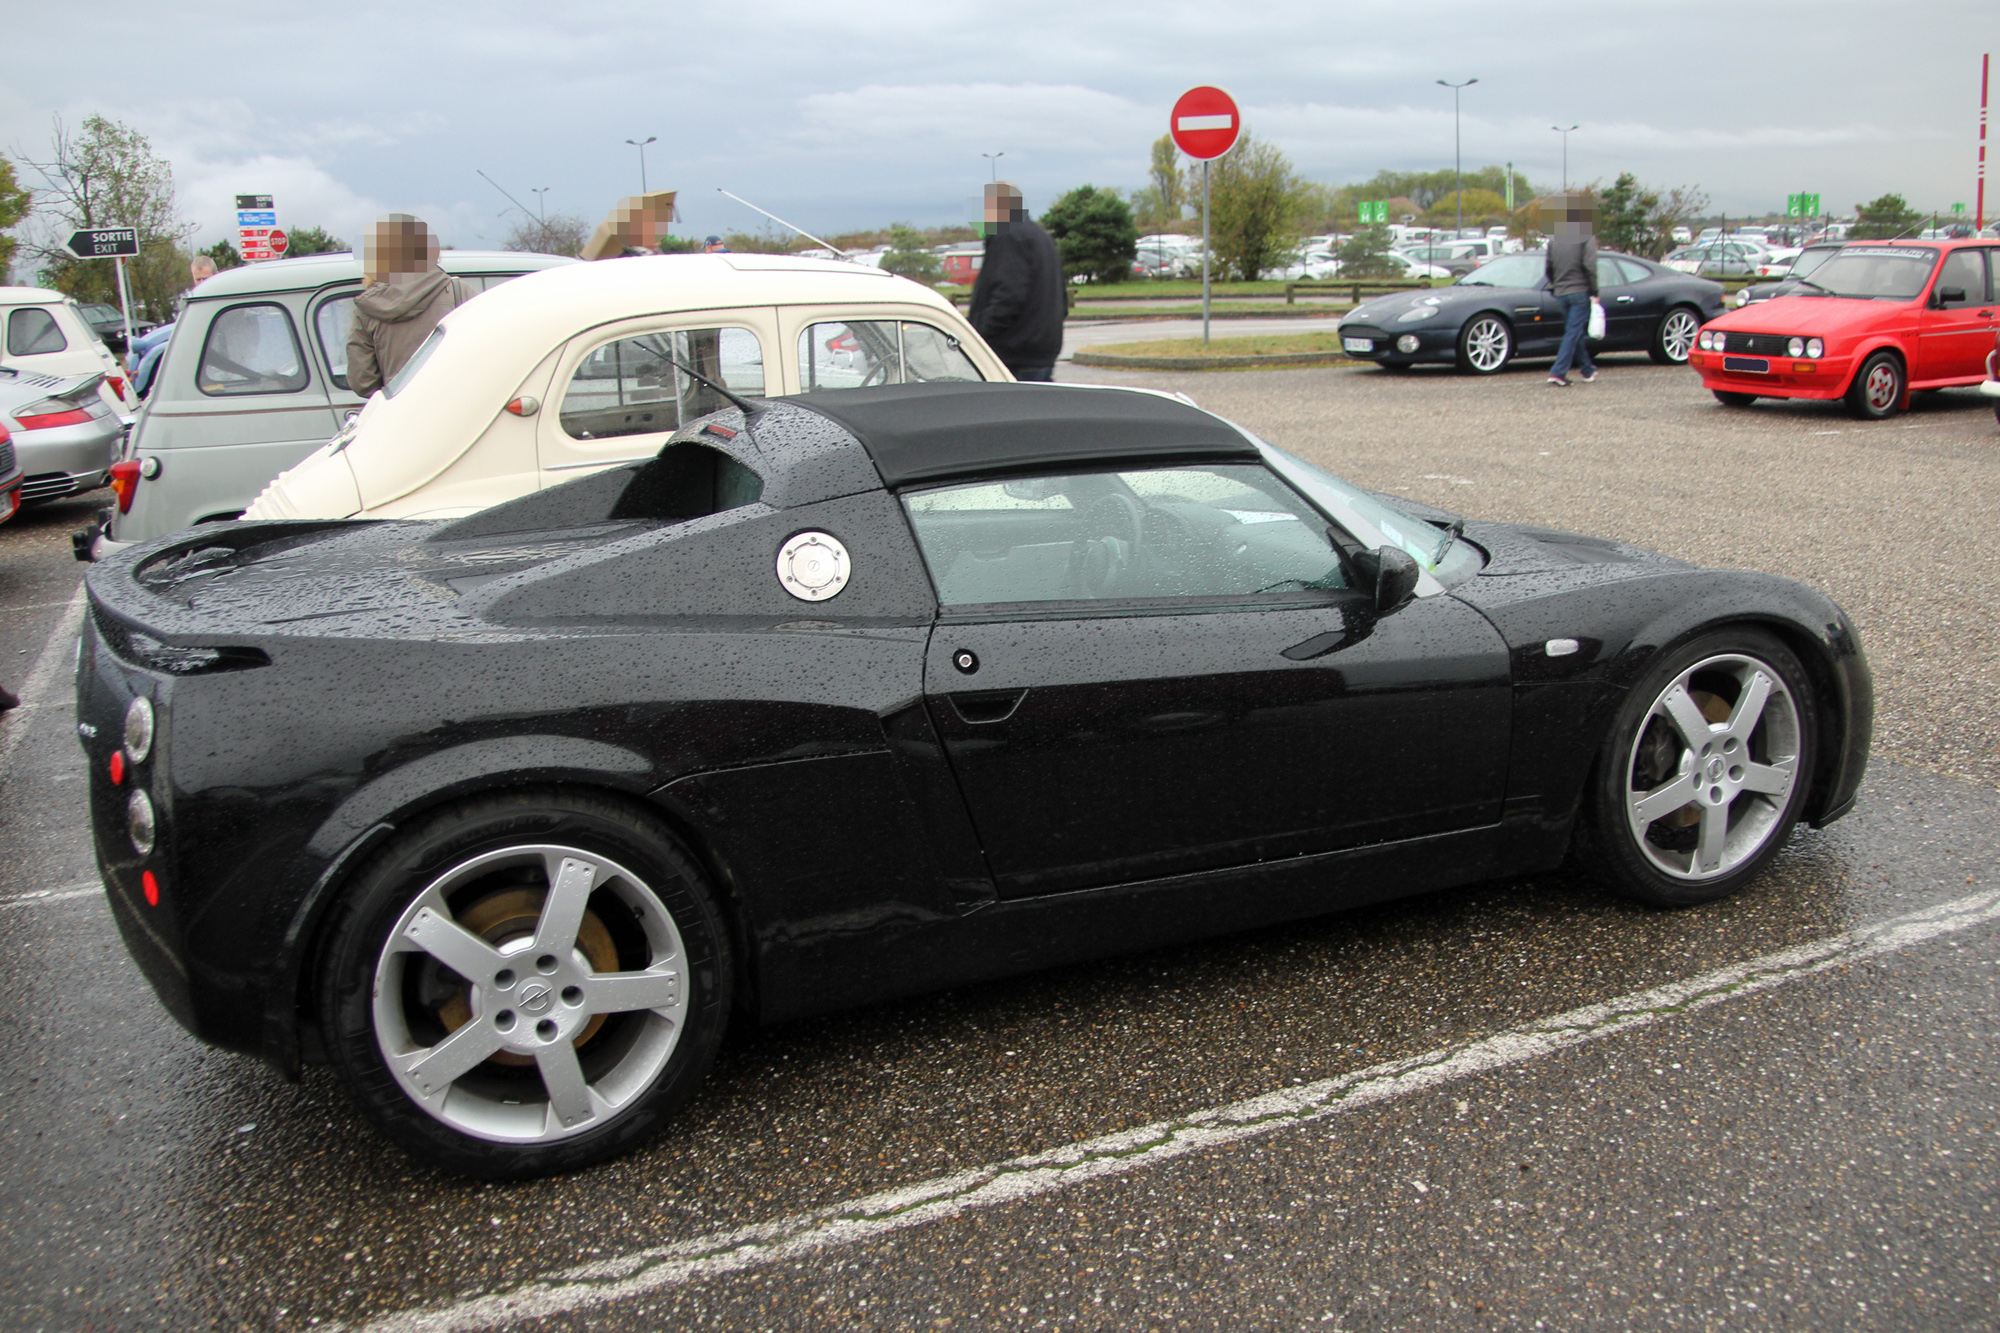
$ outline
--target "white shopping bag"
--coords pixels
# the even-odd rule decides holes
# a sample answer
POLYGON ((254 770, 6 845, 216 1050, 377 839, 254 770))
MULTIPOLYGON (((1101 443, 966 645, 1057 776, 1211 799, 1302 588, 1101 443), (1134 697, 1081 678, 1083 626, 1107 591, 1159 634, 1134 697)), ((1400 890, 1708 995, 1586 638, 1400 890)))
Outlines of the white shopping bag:
POLYGON ((1602 303, 1593 297, 1588 323, 1587 336, 1592 340, 1603 340, 1606 335, 1606 313, 1602 303))

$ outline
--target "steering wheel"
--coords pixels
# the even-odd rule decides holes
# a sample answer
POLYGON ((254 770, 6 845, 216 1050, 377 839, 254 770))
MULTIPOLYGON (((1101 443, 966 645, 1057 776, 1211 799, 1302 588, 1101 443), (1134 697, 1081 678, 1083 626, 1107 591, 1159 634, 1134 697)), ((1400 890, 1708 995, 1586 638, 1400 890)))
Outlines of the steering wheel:
POLYGON ((1133 580, 1144 535, 1146 510, 1138 500, 1124 491, 1113 491, 1098 498, 1083 509, 1081 520, 1086 533, 1104 535, 1079 537, 1072 547, 1070 563, 1075 582, 1085 596, 1101 598, 1119 596, 1133 580))

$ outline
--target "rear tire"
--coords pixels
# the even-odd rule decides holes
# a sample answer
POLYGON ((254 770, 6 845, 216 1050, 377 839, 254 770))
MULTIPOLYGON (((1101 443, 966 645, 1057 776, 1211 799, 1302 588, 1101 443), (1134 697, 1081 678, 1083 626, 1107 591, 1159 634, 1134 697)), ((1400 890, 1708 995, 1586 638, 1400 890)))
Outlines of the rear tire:
POLYGON ((542 788, 466 801, 413 826, 372 859, 333 909, 316 977, 321 1028, 336 1072, 365 1115, 389 1138, 429 1165, 486 1180, 524 1178, 577 1170, 634 1148, 692 1097, 711 1064, 726 1023, 732 963, 721 914, 697 864, 668 830, 635 809, 595 792, 542 788))
POLYGON ((1853 416, 1868 420, 1882 420, 1895 416, 1901 409, 1906 383, 1904 368, 1898 357, 1887 351, 1878 351, 1866 359, 1856 374, 1845 398, 1853 416))
POLYGON ((1812 682, 1795 655, 1767 631, 1746 627, 1707 633, 1668 653, 1632 687, 1599 751, 1586 796, 1578 847, 1585 865, 1623 895, 1657 907, 1679 907, 1712 901, 1736 892, 1756 877, 1786 842, 1810 790, 1819 742, 1812 682))
POLYGON ((1738 408, 1751 406, 1756 400, 1756 395, 1747 393, 1718 390, 1712 390, 1713 396, 1721 404, 1727 407, 1738 408))
POLYGON ((1654 363, 1666 365, 1685 365, 1694 346, 1702 321, 1697 311, 1685 306, 1678 306, 1669 310, 1656 328, 1649 354, 1654 363))

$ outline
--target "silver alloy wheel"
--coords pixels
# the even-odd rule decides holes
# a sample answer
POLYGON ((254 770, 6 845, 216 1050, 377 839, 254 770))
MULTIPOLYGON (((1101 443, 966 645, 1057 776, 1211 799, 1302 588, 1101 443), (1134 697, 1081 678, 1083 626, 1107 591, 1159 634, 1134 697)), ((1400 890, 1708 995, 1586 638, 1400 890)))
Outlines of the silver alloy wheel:
POLYGON ((1884 413, 1891 409, 1900 398, 1900 378, 1892 364, 1883 359, 1870 368, 1865 382, 1864 395, 1869 408, 1876 413, 1884 413))
POLYGON ((1506 325, 1498 319, 1491 316, 1484 316, 1474 321, 1465 334, 1465 347, 1467 359, 1481 373, 1490 373, 1499 369, 1505 362, 1510 351, 1511 337, 1506 325))
POLYGON ((603 1126, 651 1085, 672 1054, 683 1029, 690 985, 680 933, 654 890, 627 869, 596 853, 561 845, 524 845, 481 854, 449 869, 414 899, 388 935, 376 967, 372 1007, 374 1033, 386 1066, 406 1094, 432 1116, 461 1133, 498 1143, 533 1144, 560 1140, 603 1126), (455 893, 498 876, 518 884, 523 875, 543 881, 541 907, 531 932, 495 945, 460 923, 450 901, 455 893), (588 947, 609 936, 590 905, 594 897, 629 920, 628 945, 647 953, 643 970, 607 971, 593 967, 588 947), (438 1036, 436 1010, 415 997, 425 979, 411 971, 433 960, 465 988, 453 998, 465 1006, 464 1022, 438 1036), (601 1016, 631 1016, 613 1028, 601 1016))
POLYGON ((1754 657, 1733 653, 1707 658, 1681 671, 1659 694, 1637 732, 1627 759, 1626 801, 1629 830, 1638 849, 1656 869, 1683 881, 1709 881, 1728 875, 1758 853, 1778 830, 1798 776, 1802 730, 1796 703, 1777 669, 1754 657), (1694 695, 1702 694, 1711 711, 1727 710, 1726 719, 1714 720, 1694 695), (1653 785, 1641 788, 1641 771, 1650 766, 1656 775, 1653 785), (1734 689, 1733 702, 1708 686, 1734 689))
POLYGON ((1694 315, 1686 309, 1677 309, 1669 312, 1662 323, 1659 335, 1662 351, 1673 363, 1684 363, 1688 358, 1698 335, 1699 324, 1694 315))

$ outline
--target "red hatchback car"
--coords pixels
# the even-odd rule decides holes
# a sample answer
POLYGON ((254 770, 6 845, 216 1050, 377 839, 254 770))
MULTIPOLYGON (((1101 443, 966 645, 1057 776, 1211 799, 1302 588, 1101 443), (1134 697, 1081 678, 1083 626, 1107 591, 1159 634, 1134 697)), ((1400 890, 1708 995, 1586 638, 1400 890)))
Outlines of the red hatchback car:
POLYGON ((1977 240, 1937 242, 1860 242, 1849 244, 1801 280, 1796 293, 1734 310, 1703 326, 1689 361, 1722 404, 1742 407, 1761 397, 1845 400, 1856 415, 1880 419, 1906 408, 1911 391, 1981 384, 2000 323, 1995 284, 2000 278, 2000 243, 1977 240))

